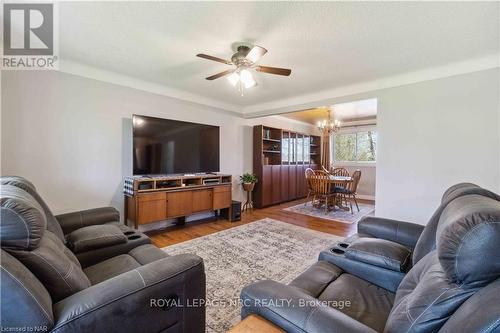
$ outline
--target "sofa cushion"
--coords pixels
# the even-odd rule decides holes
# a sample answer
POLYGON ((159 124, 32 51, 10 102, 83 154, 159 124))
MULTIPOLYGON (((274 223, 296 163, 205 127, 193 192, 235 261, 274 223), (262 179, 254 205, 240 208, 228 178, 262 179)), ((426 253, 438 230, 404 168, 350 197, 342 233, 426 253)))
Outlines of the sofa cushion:
POLYGON ((349 245, 345 250, 345 256, 349 259, 367 263, 387 269, 399 272, 406 272, 411 260, 411 251, 406 247, 397 243, 383 239, 371 238, 360 238, 349 245))
POLYGON ((331 264, 325 261, 318 261, 311 266, 305 271, 294 279, 289 285, 300 289, 306 293, 313 297, 317 297, 328 285, 342 274, 342 270, 334 265, 331 264))
POLYGON ((404 332, 437 332, 441 327, 456 310, 464 302, 478 290, 476 289, 469 289, 449 280, 442 268, 437 255, 437 251, 433 251, 417 263, 404 278, 397 291, 393 309, 386 323, 385 332, 389 333, 404 332))
POLYGON ((320 301, 327 302, 337 310, 342 312, 352 318, 370 327, 379 332, 383 331, 385 323, 393 305, 395 295, 388 291, 375 285, 350 274, 344 273, 334 281, 322 292, 318 298, 320 301), (348 305, 347 301, 351 302, 348 305))
POLYGON ((436 235, 437 241, 438 256, 444 271, 450 280, 465 285, 470 288, 483 286, 500 277, 500 253, 499 249, 500 239, 500 202, 489 197, 478 195, 467 195, 456 199, 447 206, 442 213, 436 235))
POLYGON ((9 250, 10 253, 20 261, 39 279, 49 292, 54 302, 58 301, 90 286, 90 282, 82 270, 75 256, 71 252, 60 240, 56 235, 46 230, 37 248, 30 251, 16 250, 9 250))
POLYGON ((84 269, 85 273, 93 285, 94 285, 111 278, 139 267, 141 266, 133 257, 127 254, 122 254, 88 267, 84 269))
POLYGON ((132 257, 142 265, 145 265, 154 261, 168 257, 170 256, 157 247, 152 245, 145 245, 139 246, 131 250, 129 253, 132 257))
POLYGON ((2 176, 0 182, 3 185, 11 185, 22 189, 31 195, 38 203, 42 208, 45 214, 46 222, 46 228, 57 236, 61 241, 65 242, 64 235, 62 229, 60 225, 53 214, 48 206, 38 193, 35 187, 31 182, 26 179, 22 177, 16 176, 2 176))
POLYGON ((429 220, 417 242, 413 254, 413 266, 421 259, 430 252, 436 249, 436 242, 437 240, 436 235, 442 212, 451 202, 460 197, 475 194, 491 198, 494 200, 500 201, 500 196, 492 192, 471 183, 461 183, 450 187, 450 188, 445 191, 441 203, 429 220))
POLYGON ((127 238, 120 229, 120 228, 114 225, 108 225, 96 225, 84 227, 76 230, 67 235, 67 243, 69 248, 76 254, 92 250, 124 243, 127 243, 127 238))
POLYGON ((1 185, 0 190, 0 239, 2 247, 6 249, 29 250, 36 248, 39 244, 43 235, 46 225, 46 220, 42 208, 30 194, 17 187, 9 185, 1 185))
POLYGON ((154 261, 168 257, 166 253, 153 245, 147 244, 148 245, 143 245, 133 249, 127 254, 119 255, 88 267, 83 270, 93 285, 114 277, 154 261))

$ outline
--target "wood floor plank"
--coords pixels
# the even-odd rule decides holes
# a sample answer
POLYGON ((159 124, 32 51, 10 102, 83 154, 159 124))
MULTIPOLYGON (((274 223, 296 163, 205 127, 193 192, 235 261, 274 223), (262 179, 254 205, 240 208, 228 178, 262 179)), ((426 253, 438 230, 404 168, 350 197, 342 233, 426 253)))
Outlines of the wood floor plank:
MULTIPOLYGON (((190 222, 182 226, 174 226, 159 230, 146 232, 156 246, 163 247, 175 244, 207 235, 249 223, 266 218, 270 218, 310 229, 345 237, 355 233, 357 229, 357 223, 348 224, 295 213, 283 210, 283 209, 306 201, 302 199, 261 209, 257 209, 242 213, 242 217, 241 221, 235 222, 231 222, 224 219, 217 220, 213 219, 190 222)), ((373 203, 373 201, 357 200, 360 202, 373 203)))

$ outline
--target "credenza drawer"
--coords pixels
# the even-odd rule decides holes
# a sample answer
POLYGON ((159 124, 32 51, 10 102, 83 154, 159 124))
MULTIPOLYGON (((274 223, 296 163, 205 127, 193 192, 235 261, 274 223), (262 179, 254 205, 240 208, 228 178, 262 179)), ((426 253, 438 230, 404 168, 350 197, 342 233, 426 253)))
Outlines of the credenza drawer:
POLYGON ((160 192, 162 193, 155 193, 139 194, 138 197, 138 201, 141 202, 154 201, 161 200, 165 200, 166 198, 166 193, 164 192, 160 192))
POLYGON ((219 187, 214 187, 213 190, 214 193, 229 192, 231 191, 231 187, 229 186, 217 186, 219 187))

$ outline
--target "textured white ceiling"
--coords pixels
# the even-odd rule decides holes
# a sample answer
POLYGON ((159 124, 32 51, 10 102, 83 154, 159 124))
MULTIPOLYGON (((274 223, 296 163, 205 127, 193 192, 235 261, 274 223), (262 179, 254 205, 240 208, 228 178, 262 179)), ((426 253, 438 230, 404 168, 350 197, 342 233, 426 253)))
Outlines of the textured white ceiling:
POLYGON ((307 123, 315 125, 320 121, 326 118, 328 109, 333 110, 332 117, 343 122, 359 121, 360 120, 371 120, 376 118, 377 112, 377 99, 371 99, 361 100, 327 106, 322 106, 317 108, 301 111, 281 114, 281 116, 307 123))
POLYGON ((491 2, 230 2, 61 2, 60 7, 60 51, 62 59, 128 76, 229 105, 236 109, 336 88, 498 53, 499 43, 499 3, 491 2), (226 65, 194 57, 201 52, 228 59, 234 51, 235 43, 243 41, 258 44, 270 50, 260 61, 265 65, 292 68, 292 76, 285 77, 256 73, 257 87, 240 96, 224 78, 208 82, 205 77, 226 69, 226 65))

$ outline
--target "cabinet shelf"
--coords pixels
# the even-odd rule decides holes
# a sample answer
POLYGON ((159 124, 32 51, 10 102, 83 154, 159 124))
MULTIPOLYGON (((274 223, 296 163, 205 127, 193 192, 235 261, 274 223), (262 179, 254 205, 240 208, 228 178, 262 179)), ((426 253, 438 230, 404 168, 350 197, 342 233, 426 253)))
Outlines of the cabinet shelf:
POLYGON ((263 138, 264 141, 268 141, 273 142, 281 143, 281 140, 279 139, 263 138))

